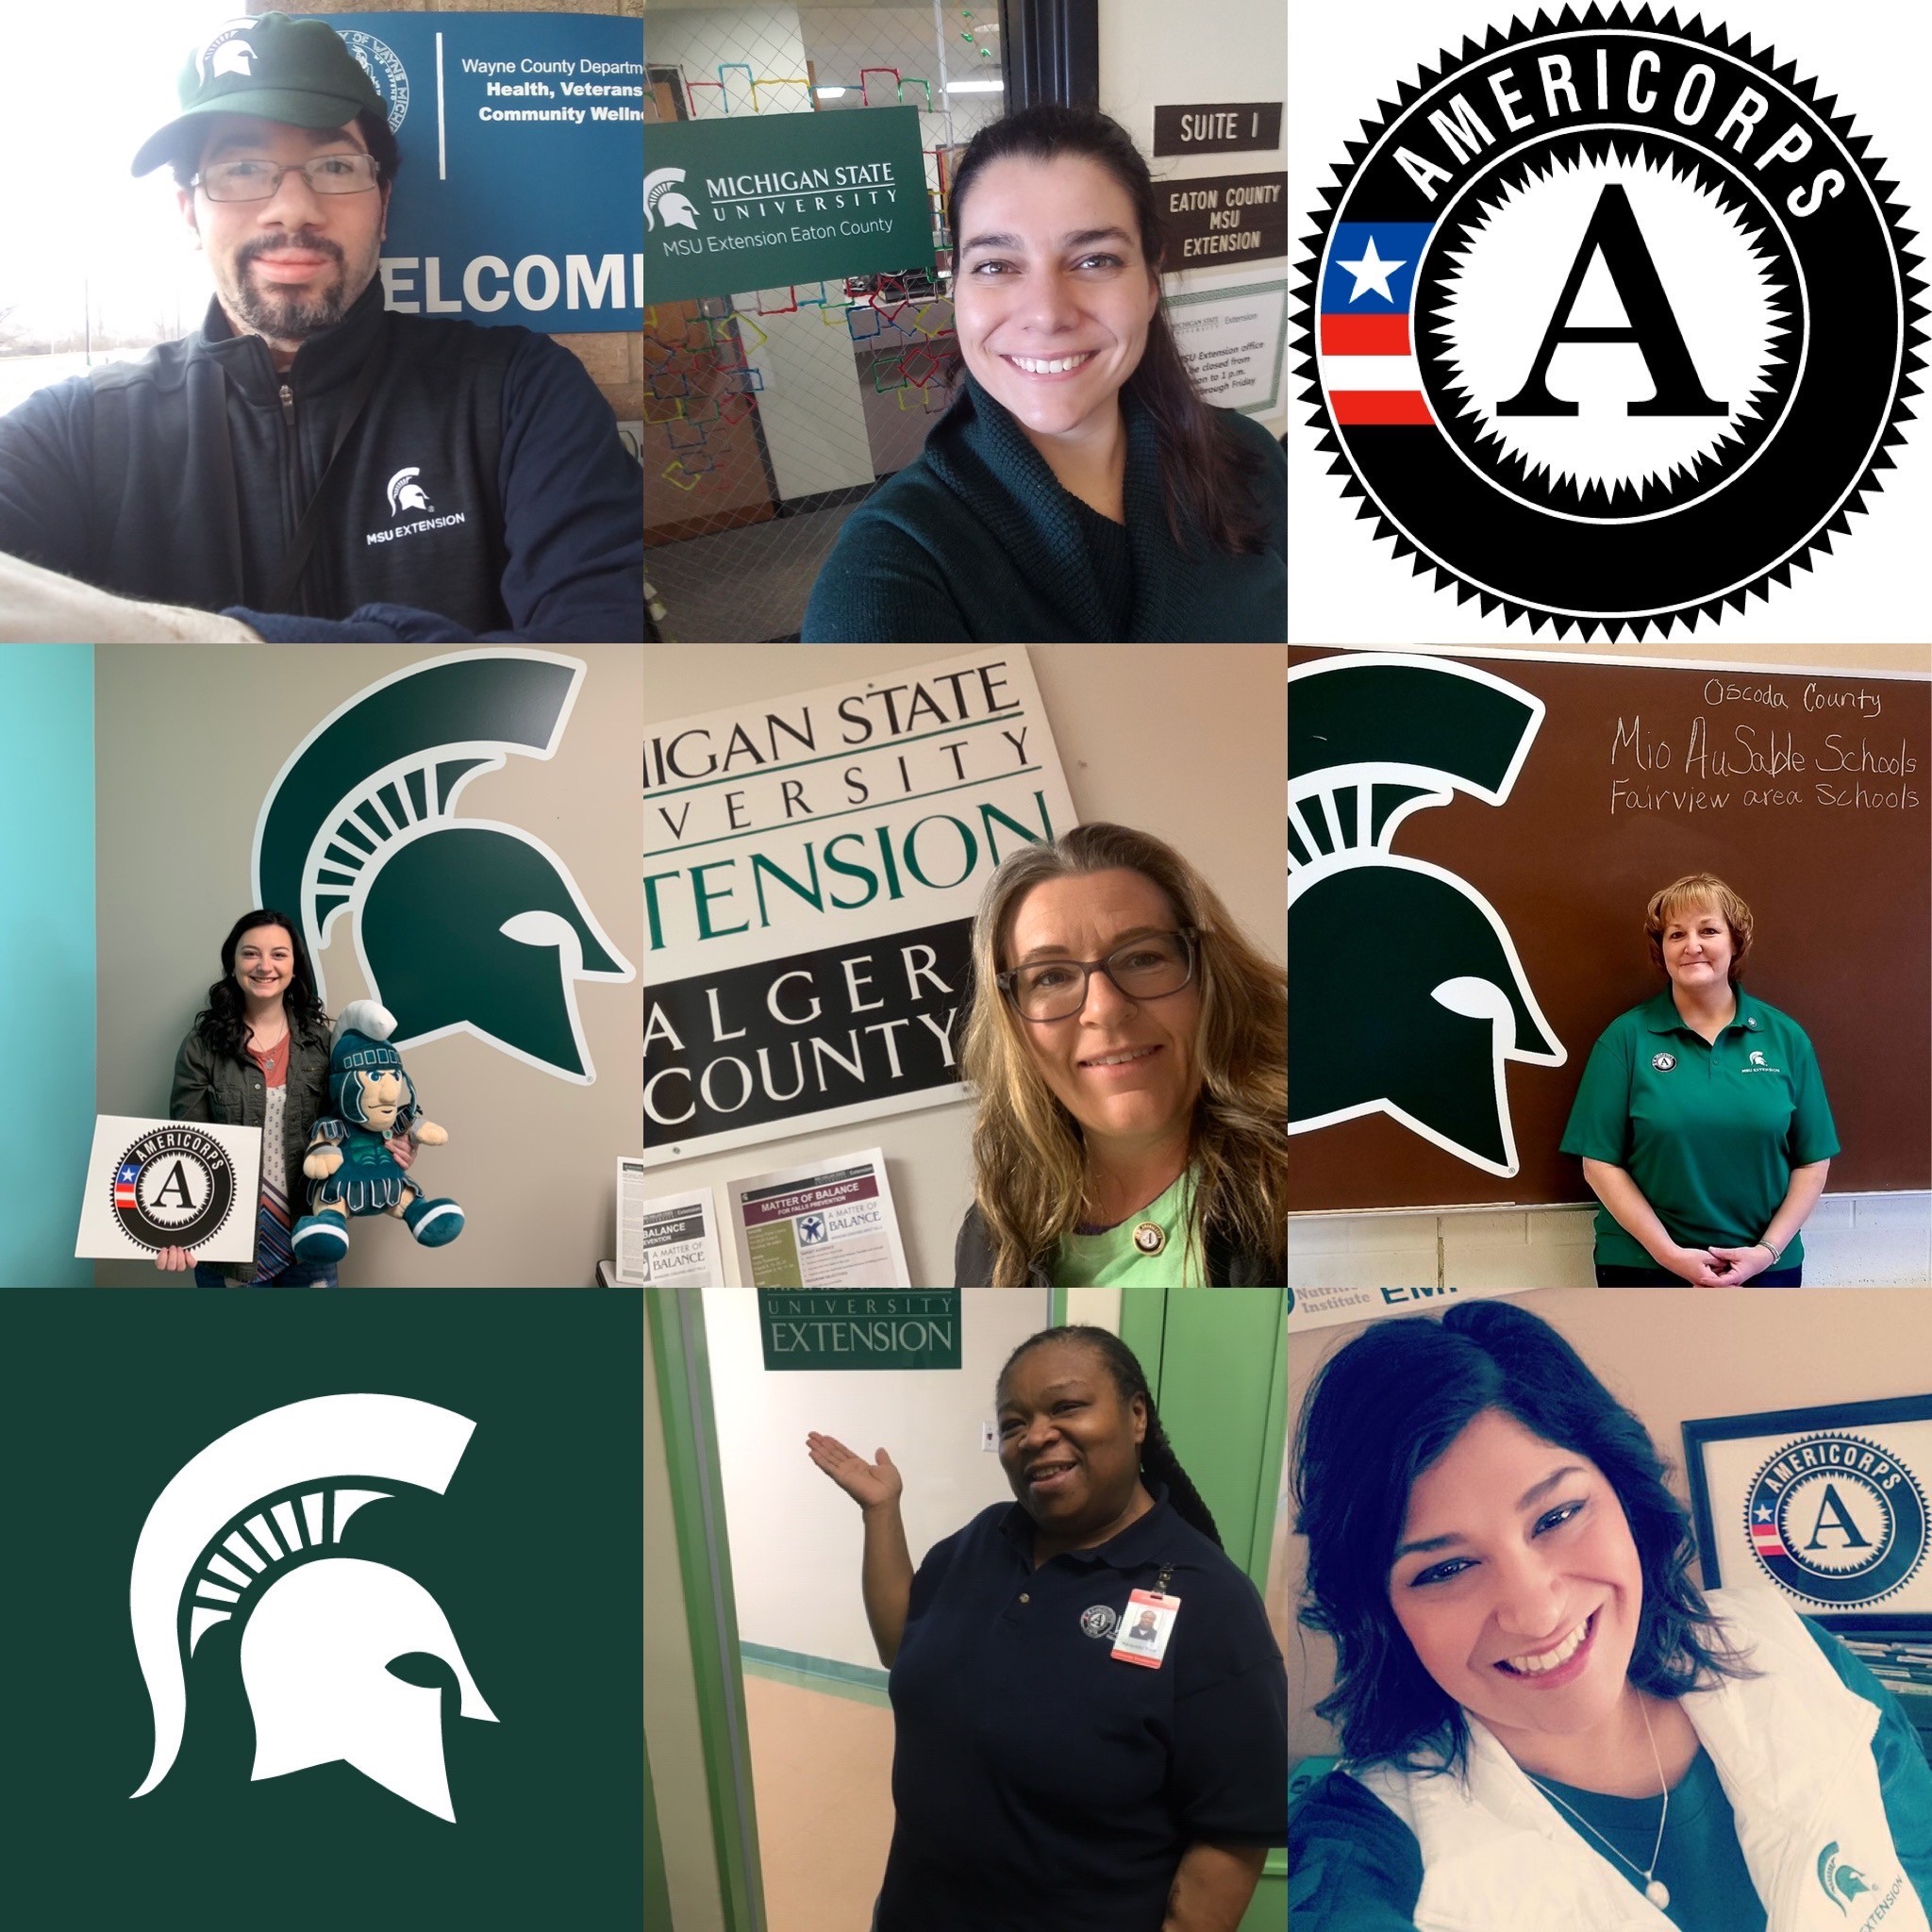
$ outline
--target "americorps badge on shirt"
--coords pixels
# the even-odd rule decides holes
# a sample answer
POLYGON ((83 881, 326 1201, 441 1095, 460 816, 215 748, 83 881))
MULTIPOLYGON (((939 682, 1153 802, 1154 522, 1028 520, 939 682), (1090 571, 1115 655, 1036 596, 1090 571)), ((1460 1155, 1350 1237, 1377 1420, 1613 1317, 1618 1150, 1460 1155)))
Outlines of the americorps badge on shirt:
POLYGON ((1177 1596, 1137 1589, 1131 1592, 1111 1655, 1116 1659, 1156 1669, 1160 1668, 1181 1601, 1177 1596))

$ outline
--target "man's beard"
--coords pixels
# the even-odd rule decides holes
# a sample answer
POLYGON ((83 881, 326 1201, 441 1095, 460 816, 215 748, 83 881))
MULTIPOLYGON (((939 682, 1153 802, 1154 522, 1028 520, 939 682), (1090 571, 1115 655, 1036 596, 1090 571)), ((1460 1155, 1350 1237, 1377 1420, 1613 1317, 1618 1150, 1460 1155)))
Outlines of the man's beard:
POLYGON ((236 312, 249 327, 268 339, 299 342, 317 331, 338 325, 366 281, 352 295, 344 254, 338 244, 323 238, 306 234, 260 238, 244 245, 235 257, 233 299, 236 312), (328 287, 319 291, 305 285, 254 282, 248 269, 259 256, 282 251, 312 253, 327 257, 336 266, 336 277, 328 287))

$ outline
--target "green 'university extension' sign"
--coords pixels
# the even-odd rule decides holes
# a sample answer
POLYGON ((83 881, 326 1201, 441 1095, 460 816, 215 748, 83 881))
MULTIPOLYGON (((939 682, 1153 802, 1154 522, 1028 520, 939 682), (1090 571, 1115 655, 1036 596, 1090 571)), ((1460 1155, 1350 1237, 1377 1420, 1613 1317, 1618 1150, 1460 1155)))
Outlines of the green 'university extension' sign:
POLYGON ((644 298, 647 305, 840 279, 863 274, 933 270, 933 235, 916 108, 895 108, 726 118, 644 125, 644 298))
POLYGON ((760 1289, 758 1292, 764 1363, 767 1370, 933 1370, 960 1368, 960 1295, 958 1290, 881 1292, 760 1289))

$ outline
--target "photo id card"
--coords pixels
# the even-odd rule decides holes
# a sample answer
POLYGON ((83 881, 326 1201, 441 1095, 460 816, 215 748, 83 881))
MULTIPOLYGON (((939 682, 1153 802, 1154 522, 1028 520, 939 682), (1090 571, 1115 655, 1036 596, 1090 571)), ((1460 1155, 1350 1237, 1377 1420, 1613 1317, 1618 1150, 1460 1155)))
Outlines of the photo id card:
POLYGON ((1114 1658, 1154 1669, 1160 1668, 1181 1601, 1177 1596, 1136 1589, 1131 1593, 1126 1610, 1120 1621, 1116 1641, 1111 1654, 1114 1658))

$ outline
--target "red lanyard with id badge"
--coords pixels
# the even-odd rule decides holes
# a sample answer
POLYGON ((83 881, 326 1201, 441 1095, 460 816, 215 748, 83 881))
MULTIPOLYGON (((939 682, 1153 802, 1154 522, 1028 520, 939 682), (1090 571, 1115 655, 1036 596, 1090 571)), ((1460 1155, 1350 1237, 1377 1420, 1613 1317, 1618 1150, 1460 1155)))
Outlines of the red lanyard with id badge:
POLYGON ((1111 1657, 1117 1660, 1158 1670, 1161 1666, 1182 1600, 1167 1591, 1174 1565, 1163 1564, 1153 1591, 1134 1589, 1120 1623, 1111 1657))

